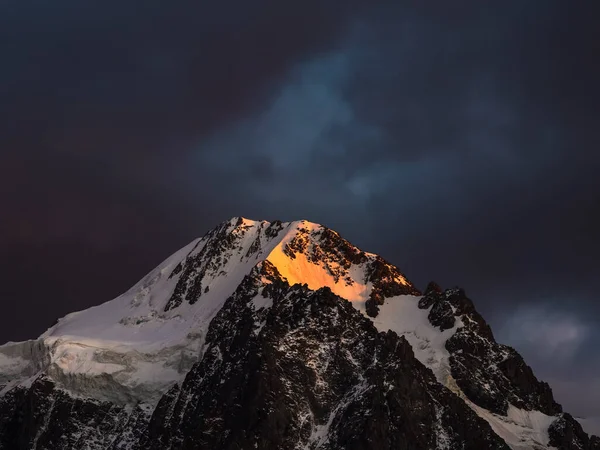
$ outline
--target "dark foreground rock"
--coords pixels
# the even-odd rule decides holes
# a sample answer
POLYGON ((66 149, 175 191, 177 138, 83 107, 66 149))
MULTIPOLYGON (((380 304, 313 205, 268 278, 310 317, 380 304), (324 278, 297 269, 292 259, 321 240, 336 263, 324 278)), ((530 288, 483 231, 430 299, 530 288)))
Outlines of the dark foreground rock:
POLYGON ((409 344, 393 332, 381 333, 348 302, 334 295, 326 287, 315 292, 302 285, 291 286, 276 281, 262 292, 273 305, 267 310, 255 309, 252 299, 257 295, 259 288, 255 280, 248 278, 238 291, 226 304, 212 324, 208 339, 208 348, 203 361, 194 367, 181 387, 174 387, 161 401, 151 419, 147 437, 142 443, 142 449, 279 449, 312 448, 357 450, 362 449, 508 449, 485 421, 481 419, 456 396, 438 383, 431 372, 416 360, 409 344))

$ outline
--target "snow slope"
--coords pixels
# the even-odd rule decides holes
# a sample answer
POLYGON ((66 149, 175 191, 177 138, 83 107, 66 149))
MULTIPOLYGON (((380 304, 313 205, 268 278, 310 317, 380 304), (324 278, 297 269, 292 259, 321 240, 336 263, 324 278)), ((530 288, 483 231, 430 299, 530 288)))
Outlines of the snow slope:
POLYGON ((549 449, 549 437, 548 430, 550 426, 556 419, 556 417, 549 416, 538 411, 527 411, 510 405, 507 416, 501 416, 490 412, 474 404, 467 399, 463 397, 463 399, 476 413, 490 424, 495 433, 501 437, 513 450, 549 449))
POLYGON ((448 360, 449 355, 445 347, 446 342, 461 325, 459 319, 453 328, 441 332, 430 323, 428 319, 429 309, 419 309, 417 305, 420 297, 404 295, 390 298, 381 306, 379 315, 373 321, 378 330, 383 331, 392 330, 405 337, 412 347, 418 360, 433 371, 438 381, 444 384, 450 375, 448 360))

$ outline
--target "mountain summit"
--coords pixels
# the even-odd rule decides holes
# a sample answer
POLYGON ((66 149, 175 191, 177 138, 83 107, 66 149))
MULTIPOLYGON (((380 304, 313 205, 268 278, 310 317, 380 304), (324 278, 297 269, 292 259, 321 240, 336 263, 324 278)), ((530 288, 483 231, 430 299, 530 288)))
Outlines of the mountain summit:
POLYGON ((395 449, 600 449, 600 439, 586 435, 580 425, 554 401, 549 385, 538 380, 516 350, 497 343, 490 328, 461 288, 443 289, 431 282, 423 294, 395 267, 378 256, 356 248, 333 230, 307 221, 284 223, 233 218, 176 252, 125 294, 101 305, 65 316, 36 340, 0 345, 0 449, 14 450, 109 449, 290 449, 324 450, 395 449))

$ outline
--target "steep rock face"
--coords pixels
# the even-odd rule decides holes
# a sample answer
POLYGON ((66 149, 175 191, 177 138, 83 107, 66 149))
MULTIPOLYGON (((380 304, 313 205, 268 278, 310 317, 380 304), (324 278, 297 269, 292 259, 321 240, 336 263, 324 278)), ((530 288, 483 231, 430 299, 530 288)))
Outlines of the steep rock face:
POLYGON ((42 450, 81 449, 98 450, 102 449, 124 450, 136 445, 145 429, 149 416, 148 412, 136 407, 121 407, 108 402, 101 402, 90 399, 75 398, 68 393, 57 388, 53 381, 42 375, 36 379, 29 388, 15 388, 0 398, 0 448, 9 450, 42 450))
POLYGON ((0 346, 0 449, 221 449, 343 449, 391 448, 412 449, 499 448, 524 449, 598 449, 598 438, 589 438, 569 414, 562 414, 547 384, 539 381, 517 352, 496 342, 491 330, 462 289, 444 290, 431 282, 423 296, 392 264, 353 246, 334 231, 310 222, 257 222, 234 217, 177 252, 125 294, 100 306, 66 316, 35 341, 0 346))
POLYGON ((455 325, 455 317, 462 317, 462 325, 446 343, 446 348, 450 354, 449 362, 452 376, 463 393, 475 404, 493 413, 506 416, 510 405, 527 410, 536 410, 548 415, 555 415, 562 412, 562 408, 554 401, 550 387, 547 383, 538 381, 532 370, 518 353, 510 347, 497 343, 489 326, 475 309, 473 304, 462 289, 449 289, 443 292, 438 289, 428 289, 425 296, 419 302, 419 307, 430 307, 429 319, 433 325, 445 330, 455 325))
POLYGON ((550 445, 562 450, 600 450, 600 439, 596 436, 588 436, 583 430, 580 424, 568 413, 563 413, 549 426, 550 445))
POLYGON ((232 449, 243 448, 276 449, 454 449, 508 448, 492 431, 490 427, 454 395, 437 383, 432 373, 417 361, 408 342, 394 332, 378 333, 373 324, 348 303, 325 288, 313 291, 302 285, 288 286, 268 262, 255 275, 247 278, 214 319, 207 339, 208 347, 205 358, 191 370, 181 388, 175 387, 159 404, 150 422, 150 433, 142 448, 165 449, 232 449))
POLYGON ((243 242, 255 224, 246 225, 243 218, 236 218, 230 221, 223 223, 205 235, 196 245, 183 261, 179 262, 169 277, 170 278, 180 275, 174 290, 164 308, 165 312, 178 307, 185 301, 192 305, 200 300, 203 294, 207 294, 210 290, 209 283, 217 277, 227 275, 226 268, 230 259, 238 257, 239 262, 263 252, 263 245, 276 238, 283 227, 280 221, 271 224, 261 223, 259 232, 251 240, 251 244, 247 247, 243 242))

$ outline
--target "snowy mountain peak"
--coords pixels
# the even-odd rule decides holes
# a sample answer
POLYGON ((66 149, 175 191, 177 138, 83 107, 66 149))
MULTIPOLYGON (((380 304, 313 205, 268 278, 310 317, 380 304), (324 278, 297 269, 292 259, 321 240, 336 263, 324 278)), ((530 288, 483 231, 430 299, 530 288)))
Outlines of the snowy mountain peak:
POLYGON ((314 290, 327 286, 335 293, 348 300, 361 304, 364 309, 376 314, 376 309, 386 296, 419 293, 397 269, 376 255, 366 253, 353 246, 336 232, 321 225, 303 220, 294 222, 283 223, 276 221, 272 223, 253 221, 242 218, 234 218, 223 223, 203 237, 189 254, 174 269, 170 277, 179 277, 177 284, 165 307, 165 312, 178 307, 185 302, 193 304, 214 288, 230 281, 233 267, 248 267, 260 261, 267 260, 274 265, 289 284, 304 283, 314 290))
POLYGON ((397 269, 379 257, 359 250, 335 232, 321 225, 304 220, 284 223, 280 222, 254 221, 239 216, 224 222, 170 257, 123 295, 101 305, 67 315, 35 341, 0 347, 0 356, 17 354, 17 358, 8 358, 4 369, 0 368, 0 386, 6 382, 8 388, 44 369, 59 383, 74 392, 121 403, 140 402, 155 402, 169 386, 182 379, 190 368, 201 357, 208 326, 224 304, 254 267, 267 260, 288 284, 306 284, 312 291, 326 286, 339 296, 353 302, 358 309, 374 315, 387 296, 419 293, 397 269), (2 371, 7 374, 3 383, 2 371))
POLYGON ((422 295, 398 269, 375 254, 362 251, 325 226, 303 220, 283 223, 231 218, 175 253, 123 295, 98 306, 68 315, 35 340, 0 346, 0 449, 30 432, 25 448, 80 448, 84 441, 89 449, 202 448, 272 448, 317 449, 365 448, 366 442, 379 448, 397 448, 399 435, 417 448, 458 449, 567 449, 600 450, 600 444, 554 401, 550 387, 537 379, 516 350, 496 342, 491 329, 461 288, 443 289, 432 281, 422 295), (12 431, 29 405, 36 405, 29 415, 43 414, 38 430, 12 431), (56 436, 52 423, 73 422, 75 431, 56 436), (344 423, 362 424, 360 433, 344 423), (376 416, 377 431, 367 418, 376 416), (107 437, 98 430, 111 428, 107 437), (240 413, 247 422, 240 428, 240 413))

